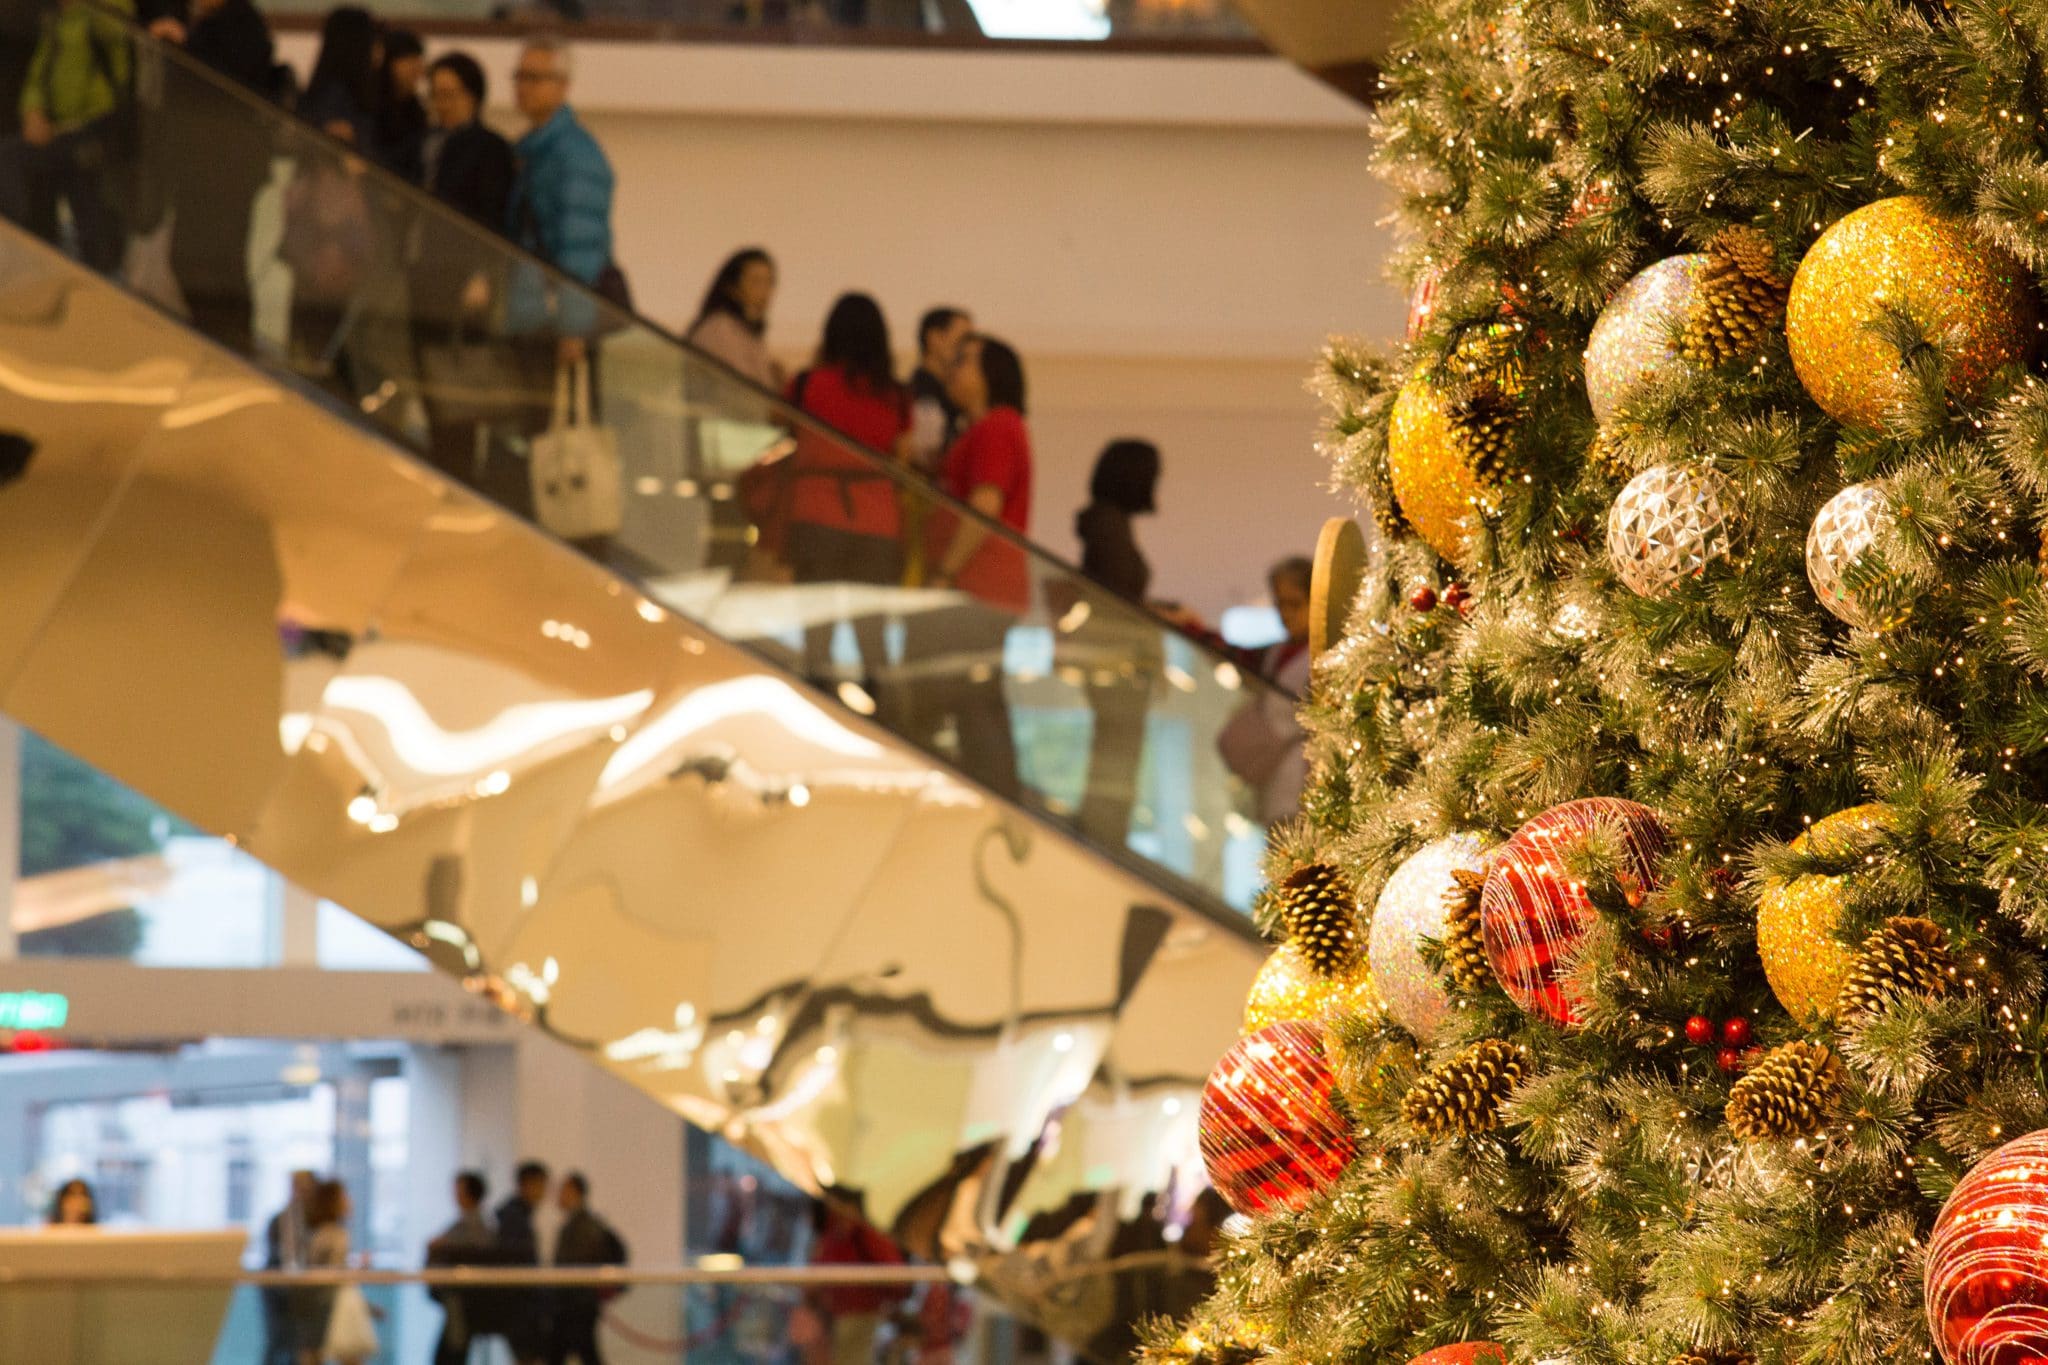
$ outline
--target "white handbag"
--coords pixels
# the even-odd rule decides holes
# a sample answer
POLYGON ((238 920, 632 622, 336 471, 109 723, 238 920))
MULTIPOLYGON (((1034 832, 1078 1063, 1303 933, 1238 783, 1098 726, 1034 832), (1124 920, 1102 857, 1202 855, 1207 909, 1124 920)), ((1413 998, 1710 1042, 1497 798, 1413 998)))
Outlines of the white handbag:
POLYGON ((553 415, 548 430, 531 442, 530 473, 535 520, 554 535, 571 541, 616 535, 622 526, 624 507, 622 467, 615 432, 592 421, 590 369, 586 361, 558 371, 553 415))
POLYGON ((326 1361, 367 1361, 378 1354, 379 1345, 373 1314, 361 1289, 354 1285, 345 1285, 336 1290, 321 1347, 321 1360, 326 1361))

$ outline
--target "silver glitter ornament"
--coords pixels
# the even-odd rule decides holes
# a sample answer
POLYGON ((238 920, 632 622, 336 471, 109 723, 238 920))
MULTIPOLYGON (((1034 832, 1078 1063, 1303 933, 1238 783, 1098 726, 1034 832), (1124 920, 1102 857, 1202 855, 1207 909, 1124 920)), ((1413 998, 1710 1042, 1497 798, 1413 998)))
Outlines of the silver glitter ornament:
POLYGON ((1640 473, 1623 488, 1609 513, 1607 543, 1609 557, 1624 585, 1640 596, 1658 596, 1686 579, 1700 576, 1711 562, 1730 553, 1729 509, 1732 493, 1725 479, 1711 469, 1659 464, 1640 473))
POLYGON ((1889 581, 1862 579, 1852 588, 1847 579, 1895 524, 1895 515, 1883 490, 1875 483, 1858 483, 1845 488, 1824 505, 1813 522, 1806 542, 1805 557, 1808 579, 1822 605, 1841 620, 1874 631, 1896 623, 1904 613, 1889 581))
POLYGON ((1635 275, 1608 304, 1593 328, 1584 357, 1586 387, 1596 419, 1605 424, 1638 387, 1652 380, 1695 369, 1678 353, 1679 334, 1698 294, 1699 283, 1710 258, 1705 252, 1666 258, 1635 275))
POLYGON ((1447 895, 1454 890, 1453 870, 1483 872, 1485 845, 1475 834, 1457 833, 1435 840, 1408 858, 1388 879, 1375 905, 1369 937, 1368 956, 1373 977, 1390 1016, 1426 1044, 1451 1011, 1451 999, 1442 981, 1423 959, 1420 942, 1425 938, 1441 941, 1446 933, 1447 895))

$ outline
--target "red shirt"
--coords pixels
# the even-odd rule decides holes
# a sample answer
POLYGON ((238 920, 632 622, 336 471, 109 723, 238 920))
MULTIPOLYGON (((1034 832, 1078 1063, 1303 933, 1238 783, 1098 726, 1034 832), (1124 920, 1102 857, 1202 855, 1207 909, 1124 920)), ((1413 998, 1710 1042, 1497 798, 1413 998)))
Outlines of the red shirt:
MULTIPOLYGON (((892 538, 902 533, 896 484, 869 459, 823 433, 803 429, 791 458, 793 481, 789 520, 865 535, 892 538)), ((897 442, 910 426, 910 406, 901 390, 877 391, 851 381, 840 367, 828 366, 811 370, 791 383, 789 396, 794 402, 801 387, 801 409, 860 445, 891 457, 897 442)))
MULTIPOLYGON (((963 433, 946 456, 939 474, 940 488, 963 503, 979 488, 991 485, 1001 493, 1000 522, 1022 535, 1028 528, 1031 507, 1033 463, 1028 431, 1022 414, 1012 407, 994 408, 963 433)), ((1020 548, 992 537, 984 541, 958 574, 958 587, 980 599, 1021 613, 1029 608, 1031 595, 1028 560, 1020 548)), ((937 565, 960 525, 956 515, 935 517, 932 562, 937 565)))

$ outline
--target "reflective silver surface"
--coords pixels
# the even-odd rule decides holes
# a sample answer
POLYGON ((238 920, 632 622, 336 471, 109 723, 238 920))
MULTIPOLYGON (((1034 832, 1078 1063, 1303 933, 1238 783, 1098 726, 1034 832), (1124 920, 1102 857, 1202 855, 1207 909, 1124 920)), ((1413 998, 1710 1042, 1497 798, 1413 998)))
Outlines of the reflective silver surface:
POLYGON ((1201 1189, 1194 1125, 1202 1079, 1230 1041, 1261 952, 1246 923, 1198 910, 959 779, 881 729, 642 596, 621 580, 9 229, 0 228, 0 427, 37 443, 26 471, 0 492, 0 709, 207 830, 234 838, 287 877, 413 943, 476 990, 578 1048, 677 1112, 763 1155, 803 1186, 858 1194, 869 1217, 929 1256, 1016 1251, 994 1278, 1005 1295, 1035 1300, 1080 1339, 1108 1325, 1116 1296, 1059 1289, 1059 1268, 1108 1255, 1119 1224, 1201 1189))

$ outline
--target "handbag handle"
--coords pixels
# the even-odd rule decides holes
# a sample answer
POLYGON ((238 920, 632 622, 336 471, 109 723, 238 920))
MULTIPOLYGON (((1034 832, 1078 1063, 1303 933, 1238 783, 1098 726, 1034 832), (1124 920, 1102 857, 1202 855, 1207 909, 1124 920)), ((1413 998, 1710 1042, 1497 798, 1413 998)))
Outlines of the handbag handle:
POLYGON ((592 425, 592 390, 589 361, 580 359, 569 366, 557 366, 553 419, 553 425, 561 428, 584 427, 592 425))

